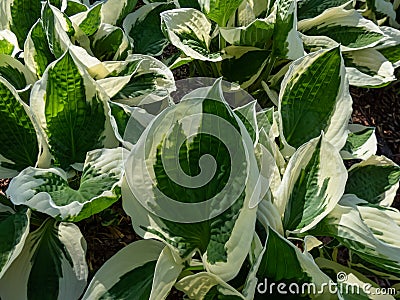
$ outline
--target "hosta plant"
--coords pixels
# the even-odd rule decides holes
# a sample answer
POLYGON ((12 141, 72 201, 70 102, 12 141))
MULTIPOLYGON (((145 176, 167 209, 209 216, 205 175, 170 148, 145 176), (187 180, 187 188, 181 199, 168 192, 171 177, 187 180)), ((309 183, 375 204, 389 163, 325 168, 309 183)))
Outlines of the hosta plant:
POLYGON ((400 279, 399 211, 391 207, 399 185, 400 167, 387 158, 376 155, 375 129, 349 123, 352 107, 348 80, 353 81, 350 68, 357 68, 369 76, 367 86, 376 86, 372 69, 358 62, 357 54, 373 53, 375 65, 397 56, 398 40, 395 17, 387 10, 394 7, 390 2, 343 3, 325 1, 313 12, 307 8, 313 1, 239 2, 186 1, 148 3, 134 11, 136 1, 103 1, 92 4, 77 0, 48 1, 6 0, 0 5, 0 115, 1 121, 0 172, 1 178, 12 178, 5 196, 0 196, 0 299, 166 299, 174 287, 190 299, 262 299, 279 296, 271 284, 306 284, 317 289, 295 294, 295 298, 374 299, 379 286, 369 275, 393 281, 400 279), (102 266, 88 284, 85 239, 75 223, 101 212, 120 199, 122 194, 124 211, 131 217, 134 231, 143 238, 125 247, 102 266), (224 83, 221 78, 200 86, 182 85, 177 89, 170 69, 153 56, 161 54, 169 41, 185 54, 173 66, 192 60, 204 75, 222 76, 234 83, 224 83), (254 98, 238 87, 237 83, 253 92, 263 88, 277 105, 261 109, 254 98), (345 31, 355 32, 353 44, 329 35, 317 36, 339 22, 345 31), (357 296, 345 289, 328 290, 330 281, 341 286, 370 284, 370 295, 364 289, 357 296), (348 170, 343 162, 349 159, 358 160, 348 170), (338 259, 338 251, 349 254, 343 259, 338 259), (302 10, 308 17, 299 17, 302 10))
POLYGON ((399 25, 396 20, 396 11, 398 4, 383 0, 363 1, 321 1, 307 0, 295 1, 287 0, 265 1, 226 1, 182 1, 181 7, 161 13, 162 27, 170 42, 179 49, 181 54, 170 67, 174 68, 189 62, 193 72, 203 76, 224 77, 227 81, 236 82, 259 98, 267 95, 275 101, 274 90, 279 93, 280 83, 291 61, 318 50, 330 48, 340 45, 350 84, 363 87, 378 87, 386 85, 395 79, 394 70, 399 64, 399 50, 400 36, 399 25))

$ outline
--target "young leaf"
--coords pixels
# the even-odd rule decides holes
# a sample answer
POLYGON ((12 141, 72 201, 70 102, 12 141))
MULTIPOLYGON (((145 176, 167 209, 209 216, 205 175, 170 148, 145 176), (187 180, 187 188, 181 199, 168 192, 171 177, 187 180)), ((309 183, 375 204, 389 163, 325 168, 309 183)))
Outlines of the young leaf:
POLYGON ((386 206, 391 206, 399 186, 400 172, 400 167, 388 159, 383 156, 371 156, 370 158, 360 163, 354 165, 348 170, 349 176, 345 191, 346 194, 353 194, 362 199, 372 204, 378 204, 386 206))
POLYGON ((340 153, 344 159, 360 159, 364 160, 369 158, 371 155, 375 155, 377 150, 377 140, 374 127, 366 127, 362 125, 358 124, 349 124, 348 128, 350 132, 345 145, 342 149, 340 153))
POLYGON ((21 100, 17 92, 11 84, 0 76, 0 93, 1 97, 0 106, 0 123, 4 124, 0 133, 1 144, 0 149, 0 177, 5 178, 13 177, 27 166, 35 166, 39 157, 39 144, 38 137, 31 119, 31 115, 29 111, 29 107, 21 100))
POLYGON ((14 204, 18 205, 22 204, 61 220, 76 222, 89 217, 105 209, 119 199, 120 195, 120 189, 122 178, 122 162, 123 152, 122 148, 116 148, 114 149, 100 149, 88 152, 83 168, 83 173, 81 178, 73 178, 68 180, 67 173, 60 169, 53 168, 47 169, 27 168, 11 181, 6 193, 14 204), (78 181, 78 184, 74 183, 74 179, 78 181))
POLYGON ((81 163, 85 160, 86 152, 103 146, 112 147, 116 145, 115 136, 109 120, 109 107, 106 101, 107 97, 103 95, 99 88, 90 76, 74 58, 70 52, 66 52, 63 56, 48 67, 41 80, 34 85, 31 98, 31 108, 37 118, 40 125, 47 134, 47 141, 56 164, 65 169, 76 162, 81 163))
POLYGON ((32 27, 28 34, 27 38, 24 45, 24 60, 26 65, 32 73, 34 73, 40 78, 43 74, 48 65, 56 59, 52 52, 51 53, 50 47, 47 41, 47 36, 42 23, 39 19, 32 27))
MULTIPOLYGON (((37 80, 36 79, 35 76, 18 60, 8 55, 0 54, 0 75, 5 79, 20 93, 21 93, 37 80)), ((29 96, 28 99, 23 99, 29 101, 29 96)))
POLYGON ((300 31, 306 35, 313 36, 327 36, 328 38, 341 44, 342 50, 356 50, 373 47, 379 43, 384 38, 384 34, 376 24, 362 17, 360 13, 353 9, 348 10, 344 8, 347 4, 344 5, 328 9, 315 18, 299 21, 298 25, 300 31))
POLYGON ((321 131, 324 131, 328 141, 339 150, 344 146, 347 136, 347 124, 351 114, 352 108, 352 100, 348 88, 348 84, 345 77, 345 69, 341 56, 340 49, 338 47, 330 49, 318 51, 307 55, 295 61, 290 67, 283 80, 279 98, 280 129, 284 144, 288 144, 293 147, 297 148, 304 143, 320 135, 321 131))
POLYGON ((157 56, 162 54, 164 48, 169 44, 161 29, 161 24, 160 13, 169 10, 176 8, 175 4, 172 2, 167 3, 152 3, 141 7, 137 10, 126 17, 123 23, 124 31, 133 39, 134 49, 133 47, 134 53, 144 54, 157 56))
POLYGON ((347 177, 346 169, 338 152, 327 140, 323 135, 310 141, 299 148, 290 160, 283 176, 281 184, 278 191, 277 203, 285 204, 286 208, 284 214, 283 223, 285 230, 304 232, 313 227, 327 215, 335 206, 343 195, 344 190, 347 177))
POLYGON ((30 229, 30 209, 24 209, 15 211, 7 206, 0 204, 0 238, 2 242, 0 245, 0 280, 4 274, 21 252, 30 229))
POLYGON ((183 278, 175 285, 177 289, 183 292, 191 299, 224 299, 237 300, 246 299, 238 291, 223 280, 214 274, 206 272, 201 272, 196 274, 187 276, 183 278))
POLYGON ((196 59, 208 61, 220 61, 221 57, 219 53, 214 53, 210 52, 210 48, 212 24, 203 13, 195 9, 187 8, 181 8, 167 11, 161 13, 162 27, 166 36, 167 36, 172 44, 181 50, 188 56, 196 59))
POLYGON ((297 30, 297 6, 295 0, 278 0, 275 2, 276 10, 276 18, 273 35, 274 39, 272 47, 272 56, 280 58, 287 58, 293 60, 300 58, 304 55, 304 51, 302 42, 299 34, 297 30))
POLYGON ((215 22, 221 27, 227 26, 228 21, 232 15, 238 8, 242 2, 242 0, 198 0, 199 4, 202 11, 208 18, 215 22))
POLYGON ((21 51, 19 47, 17 38, 13 32, 9 30, 5 29, 6 30, 0 30, 0 54, 4 54, 9 55, 14 57, 17 53, 21 51))
POLYGON ((310 19, 316 17, 322 13, 326 10, 330 8, 337 7, 345 4, 349 2, 348 0, 331 0, 327 1, 311 0, 304 0, 298 2, 298 20, 300 21, 306 19, 310 19))
POLYGON ((90 36, 94 34, 99 28, 101 23, 101 13, 102 3, 100 3, 83 12, 76 14, 72 17, 71 16, 71 21, 78 25, 83 32, 84 33, 88 36, 90 36))
POLYGON ((107 0, 102 7, 101 11, 102 15, 102 22, 108 24, 120 26, 127 15, 132 12, 135 7, 137 3, 137 0, 107 0))
POLYGON ((131 48, 129 41, 127 37, 121 28, 108 24, 102 23, 96 33, 93 35, 91 43, 91 49, 94 55, 101 61, 126 59, 127 51, 131 48))
POLYGON ((223 38, 229 43, 236 46, 249 46, 256 47, 261 49, 265 49, 271 43, 271 39, 273 35, 274 29, 274 25, 272 20, 266 19, 256 19, 245 27, 224 27, 220 28, 220 32, 223 38))
MULTIPOLYGON (((174 262, 171 256, 168 256, 169 249, 160 242, 152 240, 141 240, 132 243, 118 252, 106 262, 97 272, 91 282, 82 299, 84 300, 95 299, 126 299, 137 300, 148 299, 150 300, 163 299, 167 296, 171 287, 171 281, 162 283, 161 280, 170 277, 178 276, 181 270, 181 266, 174 262), (165 270, 160 268, 161 260, 169 264, 167 268, 171 273, 166 275, 165 270), (155 291, 159 293, 154 295, 155 291), (163 290, 168 285, 167 289, 163 290)), ((172 283, 176 280, 175 278, 172 283)))
POLYGON ((88 270, 85 259, 86 243, 78 227, 71 223, 57 223, 49 218, 42 226, 35 231, 29 234, 21 253, 11 265, 0 281, 0 296, 4 299, 41 299, 45 300, 56 299, 78 299, 85 287, 88 274, 88 270), (15 288, 14 282, 20 282, 19 288, 15 288), (45 289, 39 288, 45 286, 45 289))
POLYGON ((83 4, 78 0, 68 0, 67 3, 67 5, 64 11, 65 14, 70 17, 79 13, 84 12, 88 10, 88 7, 84 4, 83 4))
POLYGON ((2 29, 9 29, 14 33, 18 40, 19 47, 23 49, 24 42, 31 27, 40 17, 42 5, 41 1, 35 0, 3 0, 0 9, 1 21, 0 21, 2 29))
POLYGON ((74 35, 75 32, 72 23, 67 16, 60 11, 55 7, 46 2, 42 10, 42 22, 44 31, 45 31, 48 42, 49 48, 52 53, 56 58, 60 58, 67 50, 71 44, 70 38, 69 37, 74 35))

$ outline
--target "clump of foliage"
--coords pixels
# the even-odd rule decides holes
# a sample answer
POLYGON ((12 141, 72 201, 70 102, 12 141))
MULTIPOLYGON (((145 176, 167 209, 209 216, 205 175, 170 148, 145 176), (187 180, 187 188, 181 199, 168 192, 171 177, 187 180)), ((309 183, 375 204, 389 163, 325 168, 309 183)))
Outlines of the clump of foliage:
MULTIPOLYGON (((384 156, 376 156, 377 144, 373 128, 349 124, 352 107, 349 84, 380 87, 394 79, 393 70, 398 65, 400 36, 395 11, 399 2, 375 1, 202 1, 150 2, 134 11, 137 2, 110 0, 91 4, 75 0, 50 1, 6 0, 0 6, 0 118, 1 122, 0 171, 1 178, 13 178, 0 204, 0 299, 166 299, 173 286, 191 299, 263 299, 257 291, 258 282, 312 284, 325 292, 300 295, 307 298, 349 299, 356 296, 339 290, 333 295, 325 285, 331 280, 342 285, 370 283, 372 292, 379 286, 367 277, 372 274, 383 279, 400 280, 400 212, 391 207, 399 185, 400 167, 384 156), (103 211, 121 198, 124 209, 132 219, 133 230, 144 239, 127 246, 106 262, 89 283, 85 240, 75 223, 103 211), (224 78, 236 84, 224 84, 221 78, 174 99, 175 83, 171 69, 190 61, 201 75, 224 78), (169 42, 182 51, 169 67, 157 59, 169 42), (257 110, 257 102, 265 93, 276 105, 257 110), (338 264, 338 249, 348 249, 347 265, 338 264), (357 162, 347 171, 343 161, 356 158, 357 162), (248 99, 232 108, 231 97, 248 99), (339 282, 335 274, 344 272, 350 276, 339 282), (237 84, 260 98, 256 100, 239 88, 237 84), (318 237, 330 237, 330 243, 323 245, 318 237), (209 180, 201 185, 202 174, 209 180)), ((360 299, 374 299, 375 295, 362 292, 360 299)))

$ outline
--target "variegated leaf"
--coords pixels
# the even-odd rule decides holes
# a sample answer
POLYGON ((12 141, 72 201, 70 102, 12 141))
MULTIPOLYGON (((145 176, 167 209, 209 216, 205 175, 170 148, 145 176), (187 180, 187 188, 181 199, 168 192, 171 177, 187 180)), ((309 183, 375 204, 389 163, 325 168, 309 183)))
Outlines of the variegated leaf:
POLYGON ((171 250, 160 242, 152 240, 141 240, 133 243, 127 246, 118 252, 105 263, 97 272, 91 282, 82 299, 84 300, 105 299, 123 299, 138 300, 147 299, 152 300, 165 299, 168 295, 171 289, 182 269, 182 265, 175 262, 171 254, 171 250))
POLYGON ((71 223, 58 223, 50 218, 35 231, 29 234, 20 255, 14 261, 0 280, 0 296, 3 299, 53 299, 78 299, 85 287, 88 274, 88 268, 85 259, 86 243, 78 227, 71 223), (15 288, 15 282, 19 282, 19 287, 15 288), (38 288, 43 286, 47 288, 38 288))
POLYGON ((389 159, 383 156, 372 156, 361 163, 355 164, 348 170, 349 176, 348 181, 347 181, 345 193, 349 194, 353 194, 362 199, 372 204, 379 204, 385 206, 390 206, 393 202, 397 190, 399 186, 400 174, 400 167, 389 159))
POLYGON ((248 233, 254 230, 256 215, 256 208, 250 208, 250 203, 258 203, 260 188, 257 183, 258 172, 251 139, 241 121, 231 110, 223 98, 220 84, 218 80, 213 87, 193 93, 176 105, 166 109, 152 121, 133 149, 126 162, 126 176, 127 182, 123 191, 124 208, 132 218, 135 228, 143 229, 138 231, 146 237, 155 237, 165 241, 177 249, 183 258, 190 257, 194 251, 199 251, 202 255, 205 268, 225 280, 233 279, 237 274, 251 244, 252 238, 248 233))
POLYGON ((221 27, 227 26, 228 21, 232 15, 238 8, 242 1, 243 0, 198 0, 202 12, 210 19, 215 22, 221 27))
POLYGON ((169 10, 176 8, 176 5, 172 2, 165 3, 152 3, 141 7, 137 10, 126 17, 123 23, 124 30, 133 40, 134 47, 133 48, 134 53, 144 54, 157 56, 162 54, 164 48, 167 46, 168 42, 161 29, 161 24, 160 13, 169 10))
POLYGON ((284 145, 290 145, 285 152, 290 155, 293 151, 292 147, 297 148, 307 141, 320 135, 321 131, 325 131, 325 137, 335 148, 339 150, 344 146, 347 136, 347 126, 352 110, 352 102, 347 81, 345 75, 345 69, 340 50, 337 46, 336 48, 318 51, 307 55, 297 60, 291 65, 282 82, 279 98, 280 130, 284 145))
POLYGON ((107 100, 108 99, 83 67, 73 56, 71 52, 67 52, 47 68, 41 80, 34 85, 31 96, 31 108, 40 126, 47 135, 47 142, 57 165, 67 169, 71 164, 83 162, 88 151, 98 148, 107 147, 115 147, 117 143, 114 132, 110 122, 110 110, 107 100))
POLYGON ((371 156, 376 154, 377 148, 377 140, 374 127, 368 127, 358 124, 349 124, 348 128, 350 132, 345 145, 342 149, 340 153, 344 159, 360 159, 364 160, 369 158, 371 156))
POLYGON ((72 178, 68 178, 67 173, 62 170, 57 168, 41 169, 29 167, 24 170, 16 177, 11 181, 6 193, 14 204, 19 205, 26 205, 33 209, 49 215, 60 220, 76 222, 89 217, 105 209, 118 200, 121 194, 120 189, 123 171, 123 152, 122 148, 116 148, 114 149, 100 149, 88 152, 83 168, 83 173, 72 178))
POLYGON ((17 53, 18 53, 22 50, 19 47, 17 38, 13 32, 7 29, 3 30, 0 30, 0 54, 4 54, 9 55, 13 57, 15 57, 17 53))
POLYGON ((210 51, 211 33, 212 28, 211 23, 203 13, 195 9, 187 8, 181 8, 168 11, 161 13, 162 27, 166 36, 168 36, 170 42, 188 56, 196 59, 208 61, 220 61, 222 56, 218 53, 210 51))
POLYGON ((315 226, 319 222, 333 209, 343 195, 347 178, 347 172, 338 151, 332 146, 323 135, 310 141, 299 148, 291 158, 283 176, 281 184, 277 193, 277 206, 282 205, 286 207, 284 212, 283 221, 284 229, 289 231, 304 232, 315 226))
POLYGON ((16 259, 21 252, 30 229, 30 220, 31 210, 24 208, 16 211, 6 205, 0 204, 0 234, 2 243, 0 245, 0 280, 15 259, 16 259))

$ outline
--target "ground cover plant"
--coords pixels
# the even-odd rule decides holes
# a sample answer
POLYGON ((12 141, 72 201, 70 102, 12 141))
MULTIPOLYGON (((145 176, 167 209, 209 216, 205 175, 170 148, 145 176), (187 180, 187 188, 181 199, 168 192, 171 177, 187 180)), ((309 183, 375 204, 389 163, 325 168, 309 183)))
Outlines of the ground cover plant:
POLYGON ((134 0, 92 2, 73 0, 47 1, 6 0, 0 4, 0 117, 1 121, 0 176, 11 180, 5 194, 0 194, 0 299, 167 299, 175 288, 187 299, 262 299, 271 298, 394 299, 399 286, 394 283, 383 297, 380 282, 400 282, 400 212, 392 206, 399 186, 400 167, 387 157, 377 154, 377 141, 374 128, 350 123, 352 102, 349 85, 378 88, 395 80, 395 70, 400 61, 399 1, 201 1, 147 2, 140 6, 134 0), (123 210, 130 216, 134 233, 141 237, 118 252, 89 278, 85 238, 77 223, 108 211, 113 204, 122 201, 123 210), (172 70, 188 64, 193 79, 175 81, 172 70), (281 284, 294 288, 283 295, 275 287, 281 284), (172 44, 176 50, 166 54, 165 48, 172 44))

